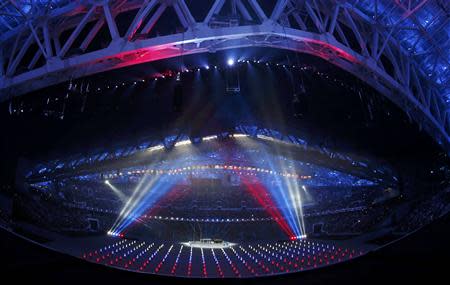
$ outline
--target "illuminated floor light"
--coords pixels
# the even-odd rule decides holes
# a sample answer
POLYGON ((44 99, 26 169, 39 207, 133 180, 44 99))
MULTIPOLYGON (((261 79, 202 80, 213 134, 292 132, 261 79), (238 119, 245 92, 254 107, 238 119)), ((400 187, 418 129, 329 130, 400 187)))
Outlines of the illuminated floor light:
POLYGON ((81 253, 82 259, 115 267, 122 267, 128 270, 138 270, 142 272, 185 277, 205 278, 212 277, 249 277, 282 273, 301 271, 339 262, 363 255, 363 251, 354 248, 342 247, 330 242, 322 242, 311 240, 302 240, 298 238, 292 241, 272 241, 237 246, 226 249, 220 249, 186 250, 183 256, 183 245, 175 244, 167 244, 155 242, 148 244, 144 241, 116 240, 110 241, 104 246, 95 250, 81 253))

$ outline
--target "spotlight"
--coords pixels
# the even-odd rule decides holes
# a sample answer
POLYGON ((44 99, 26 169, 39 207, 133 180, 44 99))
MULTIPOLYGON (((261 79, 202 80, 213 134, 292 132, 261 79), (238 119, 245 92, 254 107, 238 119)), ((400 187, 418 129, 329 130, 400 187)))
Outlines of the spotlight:
POLYGON ((233 66, 235 63, 234 59, 230 58, 230 60, 229 58, 227 62, 228 66, 233 66))
POLYGON ((105 184, 109 184, 110 183, 109 180, 105 180, 105 182, 104 180, 105 184))
POLYGON ((209 65, 206 65, 205 67, 208 71, 210 69, 209 65))

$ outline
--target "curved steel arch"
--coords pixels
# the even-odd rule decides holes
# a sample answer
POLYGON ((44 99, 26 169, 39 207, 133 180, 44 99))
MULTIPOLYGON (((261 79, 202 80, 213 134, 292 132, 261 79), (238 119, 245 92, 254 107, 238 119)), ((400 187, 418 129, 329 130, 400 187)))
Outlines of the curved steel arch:
POLYGON ((381 27, 374 20, 348 3, 328 0, 310 1, 277 0, 268 12, 262 8, 257 0, 215 0, 202 22, 196 22, 185 0, 148 0, 144 1, 91 1, 84 5, 72 3, 47 12, 47 17, 28 18, 23 25, 0 37, 2 50, 0 54, 0 101, 67 80, 136 64, 188 54, 251 46, 273 47, 298 51, 321 57, 358 77, 392 100, 425 129, 441 144, 448 148, 450 144, 450 122, 446 104, 443 100, 440 87, 430 82, 418 64, 392 36, 392 30, 381 27), (172 8, 186 31, 161 37, 147 38, 165 10, 172 8), (112 40, 106 48, 86 52, 93 41, 102 40, 98 34, 102 27, 107 27, 112 40), (137 11, 125 34, 120 35, 117 26, 117 15, 133 10, 137 11), (67 56, 69 51, 88 23, 92 23, 87 35, 77 48, 81 53, 74 56, 67 56), (33 45, 35 52, 31 60, 24 62, 26 53, 31 51, 33 45), (67 30, 71 34, 64 42, 60 43, 61 34, 67 30), (37 60, 44 60, 44 66, 36 67, 37 60), (20 73, 18 66, 25 67, 25 71, 20 73), (227 4, 232 9, 223 9, 227 4))

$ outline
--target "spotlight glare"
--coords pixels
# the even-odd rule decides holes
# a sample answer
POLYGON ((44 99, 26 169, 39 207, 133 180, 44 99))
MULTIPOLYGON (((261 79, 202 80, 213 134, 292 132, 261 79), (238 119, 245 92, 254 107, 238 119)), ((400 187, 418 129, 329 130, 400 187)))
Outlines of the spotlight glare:
POLYGON ((187 145, 191 144, 191 141, 189 140, 182 140, 184 141, 179 141, 174 144, 175 147, 180 146, 187 145))
POLYGON ((234 59, 230 58, 230 60, 229 58, 227 62, 228 66, 233 66, 235 63, 234 59))
POLYGON ((206 65, 205 67, 208 71, 210 69, 209 65, 206 65))
POLYGON ((109 180, 105 180, 105 182, 104 180, 105 184, 109 184, 110 183, 109 180))

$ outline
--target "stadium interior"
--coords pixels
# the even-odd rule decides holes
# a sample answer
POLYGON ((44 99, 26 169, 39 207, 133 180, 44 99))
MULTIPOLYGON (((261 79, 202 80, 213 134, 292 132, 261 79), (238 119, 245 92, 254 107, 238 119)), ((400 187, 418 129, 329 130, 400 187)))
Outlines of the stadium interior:
MULTIPOLYGON (((0 150, 0 226, 8 231, 37 244, 91 263, 138 273, 188 278, 249 278, 302 272, 360 258, 415 233, 432 222, 448 215, 450 208, 450 175, 448 147, 442 134, 435 135, 432 125, 418 120, 418 108, 404 107, 402 99, 389 98, 380 88, 322 55, 299 51, 282 34, 270 44, 256 45, 232 41, 226 45, 194 52, 183 22, 173 21, 181 14, 182 4, 164 12, 167 1, 143 1, 163 3, 155 8, 145 28, 152 31, 134 35, 132 40, 143 42, 182 34, 176 56, 165 50, 150 59, 132 59, 96 69, 76 66, 83 74, 72 71, 69 61, 107 49, 110 26, 105 24, 97 29, 101 40, 85 43, 97 22, 88 22, 68 47, 59 47, 68 61, 60 75, 34 78, 33 69, 51 65, 40 55, 24 51, 13 72, 19 82, 29 75, 29 86, 25 81, 17 87, 7 79, 0 86, 0 109, 1 131, 0 150), (35 61, 32 68, 23 62, 35 61)), ((227 11, 214 14, 208 26, 221 28, 224 23, 236 28, 255 24, 247 19, 255 16, 243 12, 261 1, 228 1, 233 3, 227 11), (223 16, 237 11, 243 14, 236 18, 223 16)), ((150 13, 137 6, 116 16, 118 35, 127 34, 135 13, 150 13)), ((60 34, 60 42, 71 41, 74 28, 60 34)), ((396 67, 391 62, 383 64, 386 74, 396 74, 396 67)), ((448 21, 448 6, 445 1, 429 1, 445 10, 448 21)), ((448 40, 450 28, 447 20, 444 25, 448 40)), ((211 1, 214 6, 227 1, 211 1)), ((4 8, 16 1, 5 1, 4 8)), ((260 41, 249 34, 246 39, 260 41)), ((54 11, 66 4, 57 3, 54 11)), ((354 45, 358 37, 348 39, 354 45)), ((187 1, 190 8, 199 6, 187 1)), ((88 66, 105 64, 99 61, 88 66)))

